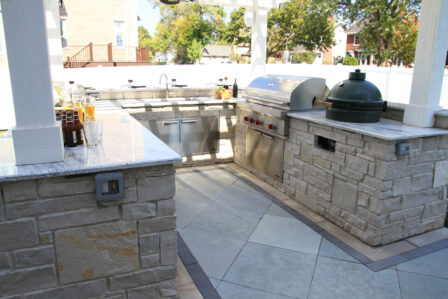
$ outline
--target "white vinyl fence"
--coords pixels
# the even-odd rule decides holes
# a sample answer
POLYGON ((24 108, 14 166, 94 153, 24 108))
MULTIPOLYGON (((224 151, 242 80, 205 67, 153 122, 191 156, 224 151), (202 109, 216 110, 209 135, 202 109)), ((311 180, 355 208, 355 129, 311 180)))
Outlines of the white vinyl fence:
MULTIPOLYGON (((176 83, 186 84, 190 87, 210 86, 218 82, 219 78, 227 77, 231 83, 236 78, 240 87, 244 88, 254 79, 250 77, 250 65, 244 64, 226 64, 218 65, 160 65, 154 66, 89 68, 75 69, 66 69, 62 72, 63 77, 58 80, 65 81, 73 80, 77 83, 98 88, 117 88, 126 84, 130 78, 135 85, 159 86, 159 80, 162 73, 166 73, 170 80, 176 78, 176 83)), ((365 72, 368 80, 377 86, 380 90, 384 100, 397 103, 409 103, 413 69, 397 67, 388 68, 372 66, 341 66, 306 64, 268 64, 265 71, 269 74, 276 74, 326 78, 326 85, 331 89, 337 83, 348 78, 348 73, 358 68, 365 72)), ((445 71, 440 103, 442 107, 448 108, 448 70, 445 71)), ((166 84, 163 78, 162 85, 166 84)))
MULTIPOLYGON (((159 79, 164 72, 170 80, 174 78, 178 84, 186 84, 190 87, 197 87, 212 86, 221 78, 228 77, 229 82, 233 82, 236 77, 240 88, 245 88, 254 78, 250 78, 250 64, 226 64, 218 65, 159 65, 124 67, 108 67, 86 68, 56 70, 52 68, 54 82, 63 82, 68 85, 68 81, 72 80, 76 83, 100 89, 115 88, 128 84, 128 80, 133 79, 133 85, 159 86, 159 79)), ((377 86, 380 90, 384 100, 397 103, 409 103, 413 69, 395 67, 387 68, 372 66, 342 66, 307 64, 270 64, 265 67, 268 74, 277 74, 325 78, 327 86, 331 88, 340 81, 348 78, 348 73, 358 68, 365 72, 368 80, 377 86)), ((0 79, 2 90, 0 121, 0 129, 7 129, 14 121, 8 69, 3 65, 0 74, 0 79)), ((443 108, 448 109, 448 70, 445 70, 440 104, 443 108)), ((161 81, 164 87, 165 81, 161 81)))

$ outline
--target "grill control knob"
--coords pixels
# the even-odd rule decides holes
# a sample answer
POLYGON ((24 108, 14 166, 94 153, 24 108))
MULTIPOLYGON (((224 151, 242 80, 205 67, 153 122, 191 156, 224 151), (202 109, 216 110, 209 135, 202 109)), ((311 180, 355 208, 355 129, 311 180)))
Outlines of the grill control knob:
POLYGON ((251 117, 249 122, 251 123, 254 123, 254 119, 252 118, 251 117))
POLYGON ((270 128, 272 130, 274 128, 273 124, 268 124, 267 128, 268 127, 269 130, 270 128))
POLYGON ((261 123, 261 121, 257 120, 255 122, 256 125, 260 125, 261 123))
POLYGON ((249 119, 246 115, 244 118, 244 122, 245 120, 246 122, 250 120, 249 119))

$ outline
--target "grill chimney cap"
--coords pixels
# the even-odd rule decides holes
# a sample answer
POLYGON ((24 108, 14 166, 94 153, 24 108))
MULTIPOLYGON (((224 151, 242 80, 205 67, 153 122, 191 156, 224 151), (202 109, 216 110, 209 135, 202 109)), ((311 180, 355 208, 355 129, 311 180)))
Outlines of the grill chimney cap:
POLYGON ((360 69, 356 69, 355 72, 350 72, 349 75, 349 79, 352 80, 365 80, 366 78, 366 73, 363 72, 362 73, 360 69))

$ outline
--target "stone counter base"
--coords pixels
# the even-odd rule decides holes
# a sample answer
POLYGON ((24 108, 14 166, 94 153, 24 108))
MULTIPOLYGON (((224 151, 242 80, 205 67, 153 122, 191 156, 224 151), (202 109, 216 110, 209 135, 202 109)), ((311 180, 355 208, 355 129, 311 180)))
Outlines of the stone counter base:
POLYGON ((98 205, 94 191, 94 174, 4 183, 0 184, 0 298, 62 298, 172 298, 177 296, 177 239, 174 194, 175 190, 174 169, 172 165, 124 170, 125 184, 125 199, 98 205))
POLYGON ((285 147, 284 172, 283 182, 288 195, 372 246, 382 245, 441 227, 443 226, 447 208, 448 156, 448 140, 446 136, 422 138, 407 140, 412 147, 409 155, 396 155, 397 141, 386 141, 297 119, 290 119, 290 135, 285 147), (317 136, 335 141, 334 152, 322 148, 318 145, 317 136))

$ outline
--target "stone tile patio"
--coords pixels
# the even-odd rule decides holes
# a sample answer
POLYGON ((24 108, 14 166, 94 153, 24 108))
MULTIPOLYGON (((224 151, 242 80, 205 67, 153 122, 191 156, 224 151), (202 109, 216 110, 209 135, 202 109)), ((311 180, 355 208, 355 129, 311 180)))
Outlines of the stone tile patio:
POLYGON ((176 200, 179 233, 222 298, 393 298, 442 298, 448 295, 448 249, 441 250, 378 272, 374 272, 273 202, 270 196, 262 192, 236 174, 224 168, 210 168, 198 171, 187 171, 176 174, 176 200))

